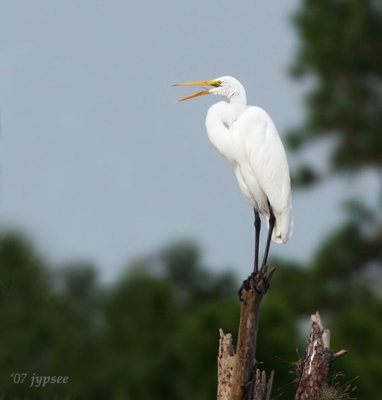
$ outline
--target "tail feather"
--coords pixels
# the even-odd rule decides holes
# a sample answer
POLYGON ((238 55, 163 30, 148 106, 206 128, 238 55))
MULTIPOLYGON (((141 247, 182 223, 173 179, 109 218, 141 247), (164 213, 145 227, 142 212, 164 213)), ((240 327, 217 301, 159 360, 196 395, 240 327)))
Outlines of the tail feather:
MULTIPOLYGON (((289 240, 292 235, 294 222, 293 217, 293 210, 291 206, 289 209, 285 210, 281 213, 274 214, 276 219, 274 229, 272 235, 272 240, 277 243, 285 243, 289 240)), ((269 221, 268 224, 269 229, 269 221)))

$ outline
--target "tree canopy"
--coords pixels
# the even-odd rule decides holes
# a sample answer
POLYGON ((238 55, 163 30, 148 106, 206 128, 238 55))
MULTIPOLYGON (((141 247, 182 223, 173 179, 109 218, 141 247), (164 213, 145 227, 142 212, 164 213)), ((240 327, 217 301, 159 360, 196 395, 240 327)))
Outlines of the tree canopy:
MULTIPOLYGON (((58 269, 49 264, 30 243, 18 234, 5 234, 0 241, 0 322, 2 337, 0 344, 0 399, 46 399, 57 398, 80 399, 162 399, 174 398, 206 400, 216 396, 216 363, 219 327, 236 335, 239 316, 238 283, 230 273, 214 273, 205 265, 199 247, 191 242, 180 242, 172 244, 152 256, 129 265, 125 273, 112 285, 99 282, 95 267, 87 264, 72 264, 58 269), (39 376, 68 376, 68 384, 46 384, 44 388, 30 387, 32 374, 39 376), (27 373, 24 383, 15 383, 15 373, 27 373)), ((310 312, 317 309, 329 320, 334 342, 333 348, 347 348, 351 353, 336 365, 346 376, 345 382, 360 376, 357 382, 359 399, 374 398, 378 392, 382 368, 380 357, 382 328, 378 318, 382 312, 382 300, 365 280, 355 283, 338 265, 337 260, 330 269, 320 249, 317 263, 310 268, 274 261, 278 268, 269 294, 265 297, 262 311, 258 344, 258 359, 267 370, 276 369, 274 394, 293 399, 296 362, 303 351, 310 312)))

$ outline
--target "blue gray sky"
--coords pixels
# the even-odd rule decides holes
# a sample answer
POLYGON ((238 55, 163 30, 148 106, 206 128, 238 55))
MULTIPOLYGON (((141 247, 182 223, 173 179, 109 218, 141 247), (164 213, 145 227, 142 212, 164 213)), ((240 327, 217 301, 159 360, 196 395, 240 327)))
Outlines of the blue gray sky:
MULTIPOLYGON (((181 2, 173 0, 153 1, 43 0, 4 0, 0 12, 1 69, 0 80, 1 138, 0 216, 2 227, 17 227, 29 234, 37 245, 57 264, 77 259, 94 261, 105 279, 112 279, 127 261, 146 255, 175 239, 192 238, 202 245, 207 263, 216 269, 235 267, 240 277, 247 275, 252 264, 254 235, 251 209, 241 195, 230 167, 209 143, 204 126, 206 110, 217 98, 208 95, 179 105, 175 99, 190 93, 189 89, 171 87, 173 83, 189 80, 211 79, 223 75, 234 75, 246 86, 249 103, 264 107, 273 118, 283 138, 288 128, 298 125, 303 119, 302 97, 304 86, 291 80, 287 71, 295 55, 297 39, 289 18, 300 2, 291 0, 274 3, 265 0, 232 2, 226 0, 181 2)), ((338 202, 344 196, 343 186, 335 181, 307 193, 294 194, 295 231, 291 240, 284 246, 273 244, 271 254, 306 261, 322 239, 340 220, 338 202)), ((319 163, 325 155, 325 146, 308 150, 305 155, 319 163)), ((290 164, 296 163, 296 158, 289 154, 290 164)))

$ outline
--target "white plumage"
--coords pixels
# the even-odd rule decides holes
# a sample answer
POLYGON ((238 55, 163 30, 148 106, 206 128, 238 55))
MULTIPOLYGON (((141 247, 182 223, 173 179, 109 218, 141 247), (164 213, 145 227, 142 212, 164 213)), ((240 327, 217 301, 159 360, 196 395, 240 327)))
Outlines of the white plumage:
MULTIPOLYGON (((196 85, 213 87, 180 99, 181 101, 206 94, 213 94, 225 97, 226 101, 218 102, 209 108, 206 119, 206 126, 209 139, 216 149, 226 158, 233 168, 240 188, 245 197, 257 212, 264 216, 268 224, 273 213, 275 220, 272 228, 272 240, 278 243, 284 243, 291 237, 293 228, 293 212, 291 202, 291 194, 290 177, 287 159, 284 148, 276 128, 270 116, 261 107, 247 106, 245 89, 239 81, 232 77, 226 76, 209 81, 187 82, 176 86, 187 86, 196 85)), ((265 263, 268 251, 266 250, 265 263)))

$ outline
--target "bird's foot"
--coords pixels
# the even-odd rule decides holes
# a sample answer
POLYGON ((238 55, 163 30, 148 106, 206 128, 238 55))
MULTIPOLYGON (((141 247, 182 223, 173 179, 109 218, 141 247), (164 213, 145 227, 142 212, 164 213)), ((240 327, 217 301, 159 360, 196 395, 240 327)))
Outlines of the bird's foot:
POLYGON ((270 285, 270 281, 274 271, 274 269, 269 270, 267 266, 263 265, 261 269, 252 273, 248 277, 248 278, 243 281, 238 291, 238 294, 240 302, 244 302, 243 292, 248 291, 252 289, 260 295, 265 295, 270 285))
POLYGON ((243 281, 238 291, 238 294, 240 302, 243 302, 244 300, 243 295, 243 291, 249 291, 251 288, 251 282, 252 278, 255 273, 252 273, 247 279, 243 280, 243 281))

